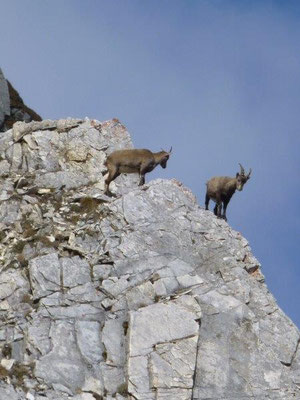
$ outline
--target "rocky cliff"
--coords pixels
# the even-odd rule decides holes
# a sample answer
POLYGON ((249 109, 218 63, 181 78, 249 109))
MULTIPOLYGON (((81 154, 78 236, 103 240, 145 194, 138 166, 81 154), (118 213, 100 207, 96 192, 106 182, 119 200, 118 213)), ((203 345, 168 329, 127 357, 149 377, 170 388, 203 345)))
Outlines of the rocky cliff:
POLYGON ((14 88, 8 80, 6 80, 1 69, 0 70, 0 132, 6 131, 11 128, 16 121, 22 121, 29 122, 33 120, 36 121, 41 121, 41 117, 34 111, 30 108, 25 105, 22 99, 19 94, 14 88))
POLYGON ((299 332, 279 308, 266 287, 259 263, 252 254, 247 240, 226 223, 200 207, 191 191, 175 180, 155 180, 137 188, 138 177, 133 175, 121 176, 110 186, 116 197, 110 198, 103 194, 106 155, 115 149, 132 147, 131 139, 124 126, 118 120, 106 121, 68 119, 25 123, 20 121, 0 136, 0 345, 1 353, 0 376, 0 400, 60 400, 64 399, 89 400, 113 399, 164 400, 208 399, 212 400, 281 399, 300 399, 300 369, 299 332))

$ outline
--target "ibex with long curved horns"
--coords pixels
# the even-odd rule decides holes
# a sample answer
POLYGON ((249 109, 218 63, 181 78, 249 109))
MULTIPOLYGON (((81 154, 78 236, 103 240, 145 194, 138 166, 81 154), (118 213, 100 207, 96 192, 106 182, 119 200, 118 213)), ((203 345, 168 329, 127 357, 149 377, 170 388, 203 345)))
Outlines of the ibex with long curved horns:
POLYGON ((105 164, 108 170, 109 174, 105 181, 105 193, 109 194, 109 185, 111 181, 112 181, 122 173, 139 173, 140 179, 139 185, 143 185, 145 182, 145 174, 152 171, 159 163, 162 168, 166 168, 168 160, 170 156, 172 151, 172 146, 168 152, 163 150, 159 152, 154 153, 149 150, 145 149, 131 149, 119 150, 115 151, 108 156, 105 162, 105 164))
POLYGON ((226 209, 230 200, 232 196, 235 192, 235 190, 242 191, 245 183, 249 180, 250 176, 252 170, 250 169, 248 174, 246 175, 243 167, 240 163, 240 172, 236 174, 236 178, 224 176, 211 178, 207 183, 207 189, 205 201, 205 207, 207 211, 210 199, 214 201, 216 204, 214 208, 214 213, 217 217, 225 219, 227 221, 226 213, 226 209), (223 205, 223 215, 222 212, 222 203, 223 205))

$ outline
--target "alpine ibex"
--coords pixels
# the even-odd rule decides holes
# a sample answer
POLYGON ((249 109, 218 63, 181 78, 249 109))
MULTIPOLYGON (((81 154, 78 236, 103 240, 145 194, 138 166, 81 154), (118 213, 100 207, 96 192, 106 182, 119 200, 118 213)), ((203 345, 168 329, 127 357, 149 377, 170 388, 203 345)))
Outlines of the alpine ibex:
POLYGON ((159 152, 154 153, 146 149, 128 149, 115 151, 108 156, 105 163, 109 173, 105 181, 105 193, 109 194, 109 183, 112 181, 122 173, 139 173, 140 178, 139 187, 145 183, 145 174, 152 171, 159 163, 162 168, 166 168, 168 160, 172 151, 172 146, 168 152, 163 150, 159 152))
POLYGON ((244 184, 249 180, 252 169, 250 167, 249 173, 245 176, 245 171, 242 165, 240 164, 240 173, 236 173, 236 177, 230 177, 224 176, 211 178, 206 184, 207 185, 207 189, 205 201, 205 207, 208 211, 208 205, 211 198, 216 204, 214 208, 214 213, 218 218, 222 218, 227 221, 226 213, 226 209, 229 202, 236 189, 242 192, 244 184), (222 212, 222 202, 223 204, 223 215, 222 212))

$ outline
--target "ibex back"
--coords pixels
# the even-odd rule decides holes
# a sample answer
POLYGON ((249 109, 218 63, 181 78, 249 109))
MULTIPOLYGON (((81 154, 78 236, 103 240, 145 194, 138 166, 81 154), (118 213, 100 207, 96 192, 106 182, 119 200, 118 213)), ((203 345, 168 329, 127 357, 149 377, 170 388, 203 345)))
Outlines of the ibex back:
POLYGON ((140 179, 139 185, 143 185, 145 182, 145 174, 152 171, 159 163, 162 168, 166 168, 168 159, 169 159, 172 150, 172 146, 169 152, 163 150, 159 152, 154 153, 149 150, 145 149, 133 149, 119 150, 115 151, 108 156, 105 164, 108 170, 108 176, 105 181, 105 193, 109 194, 109 184, 122 173, 139 173, 140 179))

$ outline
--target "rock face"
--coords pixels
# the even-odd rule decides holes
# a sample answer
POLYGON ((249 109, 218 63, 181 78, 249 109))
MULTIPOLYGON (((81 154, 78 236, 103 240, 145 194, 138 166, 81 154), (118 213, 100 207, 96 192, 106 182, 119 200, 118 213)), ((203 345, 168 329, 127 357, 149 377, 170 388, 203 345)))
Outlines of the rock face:
POLYGON ((0 129, 2 128, 5 118, 10 115, 10 102, 8 86, 7 82, 3 74, 1 68, 0 70, 0 129))
POLYGON ((110 186, 116 197, 109 198, 103 194, 106 155, 116 149, 133 147, 128 133, 118 120, 106 121, 69 119, 14 124, 13 128, 0 136, 0 344, 1 354, 0 375, 0 399, 99 400, 103 399, 174 400, 207 399, 221 400, 272 399, 300 399, 300 370, 299 331, 279 308, 264 283, 264 278, 246 240, 225 222, 199 207, 193 194, 176 180, 156 180, 137 188, 138 177, 134 175, 120 176, 110 186))
POLYGON ((10 82, 6 80, 0 68, 0 132, 3 132, 11 128, 16 121, 22 121, 29 122, 33 120, 36 121, 41 121, 41 117, 34 111, 25 105, 22 99, 17 91, 13 87, 10 82))

